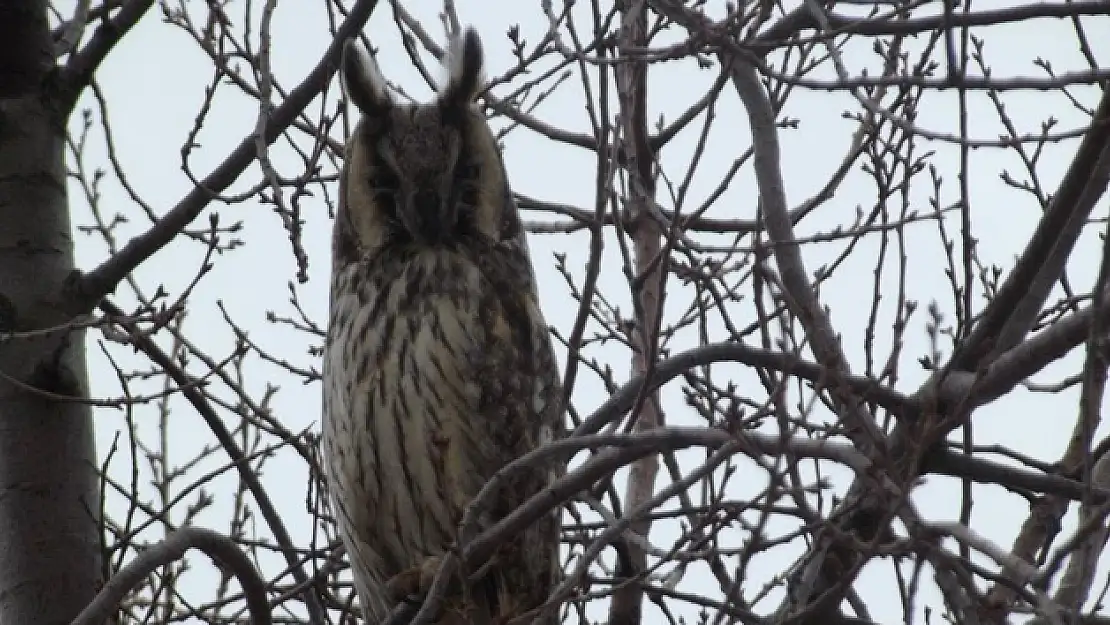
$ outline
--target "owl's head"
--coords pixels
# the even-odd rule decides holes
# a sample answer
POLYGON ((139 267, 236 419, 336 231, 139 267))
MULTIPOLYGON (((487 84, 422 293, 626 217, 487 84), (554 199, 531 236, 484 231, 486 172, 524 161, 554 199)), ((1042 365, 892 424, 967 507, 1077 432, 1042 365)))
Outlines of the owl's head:
POLYGON ((480 89, 483 58, 480 40, 471 28, 451 43, 446 59, 447 77, 431 104, 397 103, 388 91, 377 65, 352 39, 344 47, 341 74, 348 97, 362 115, 348 143, 341 185, 341 208, 337 225, 337 253, 346 245, 349 255, 360 256, 392 244, 431 246, 454 245, 461 241, 484 237, 497 242, 506 236, 506 220, 517 221, 495 139, 475 101, 480 89))

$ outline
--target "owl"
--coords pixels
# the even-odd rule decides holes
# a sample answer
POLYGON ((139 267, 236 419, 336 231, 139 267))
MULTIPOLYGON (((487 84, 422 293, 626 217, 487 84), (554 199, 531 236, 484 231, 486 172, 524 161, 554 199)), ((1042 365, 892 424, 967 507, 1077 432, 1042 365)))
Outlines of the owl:
MULTIPOLYGON (((426 588, 441 556, 455 545, 458 527, 468 504, 497 471, 512 460, 552 440, 562 429, 560 378, 541 308, 520 214, 511 195, 497 142, 475 101, 481 85, 483 55, 478 35, 470 28, 449 45, 446 80, 431 104, 396 103, 373 61, 351 40, 344 49, 341 72, 347 95, 362 115, 348 142, 340 182, 340 202, 334 225, 329 328, 323 359, 323 453, 333 508, 351 563, 356 590, 367 622, 380 623, 406 593, 426 588)), ((503 545, 479 577, 445 598, 440 623, 507 622, 545 603, 559 574, 559 515, 554 511, 503 545)), ((544 487, 565 468, 550 463, 513 474, 481 514, 480 527, 490 527, 544 487)), ((556 610, 547 609, 534 621, 540 625, 557 624, 556 610)))

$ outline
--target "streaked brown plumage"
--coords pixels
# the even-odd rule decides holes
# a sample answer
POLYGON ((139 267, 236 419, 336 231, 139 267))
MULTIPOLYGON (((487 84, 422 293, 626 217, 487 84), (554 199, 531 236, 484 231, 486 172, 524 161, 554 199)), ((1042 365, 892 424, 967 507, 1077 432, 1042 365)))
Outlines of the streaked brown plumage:
MULTIPOLYGON (((551 439, 562 428, 558 371, 541 311, 521 220, 511 196, 496 142, 474 100, 479 89, 482 58, 478 36, 470 29, 451 46, 448 81, 432 104, 406 105, 393 103, 374 64, 350 42, 345 49, 342 72, 348 95, 363 115, 348 143, 334 233, 330 325, 323 363, 325 464, 340 529, 347 548, 361 605, 369 623, 380 622, 396 604, 389 583, 408 576, 451 547, 464 510, 497 469, 551 439)), ((505 545, 487 575, 466 595, 448 599, 445 610, 488 609, 497 623, 520 615, 545 601, 558 575, 558 513, 552 513, 505 545)), ((544 487, 562 467, 542 466, 516 475, 483 513, 482 526, 487 527, 544 487)), ((537 623, 552 625, 558 616, 550 611, 537 623)))

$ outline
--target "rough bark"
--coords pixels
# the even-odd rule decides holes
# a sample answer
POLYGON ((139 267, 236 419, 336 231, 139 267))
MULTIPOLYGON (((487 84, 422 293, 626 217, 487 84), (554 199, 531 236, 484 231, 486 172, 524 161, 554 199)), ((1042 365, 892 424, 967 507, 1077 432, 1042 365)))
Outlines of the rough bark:
POLYGON ((0 623, 67 624, 93 597, 101 580, 100 502, 90 407, 75 399, 87 396, 83 332, 67 329, 70 319, 58 304, 65 282, 74 268, 73 245, 67 203, 64 158, 65 118, 58 111, 51 86, 53 59, 45 2, 0 2, 0 529, 0 623))

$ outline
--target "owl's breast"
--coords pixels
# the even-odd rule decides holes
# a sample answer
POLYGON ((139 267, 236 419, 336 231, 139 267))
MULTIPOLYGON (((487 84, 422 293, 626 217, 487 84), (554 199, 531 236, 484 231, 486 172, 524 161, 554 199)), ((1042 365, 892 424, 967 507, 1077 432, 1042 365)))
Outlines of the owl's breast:
POLYGON ((441 553, 452 540, 462 510, 501 461, 478 415, 484 392, 479 377, 486 334, 482 317, 483 281, 478 268, 459 253, 430 249, 410 257, 341 268, 334 274, 331 321, 325 355, 326 375, 324 441, 330 457, 330 481, 338 501, 363 501, 367 505, 341 512, 381 560, 389 576, 420 562, 424 556, 441 553))

